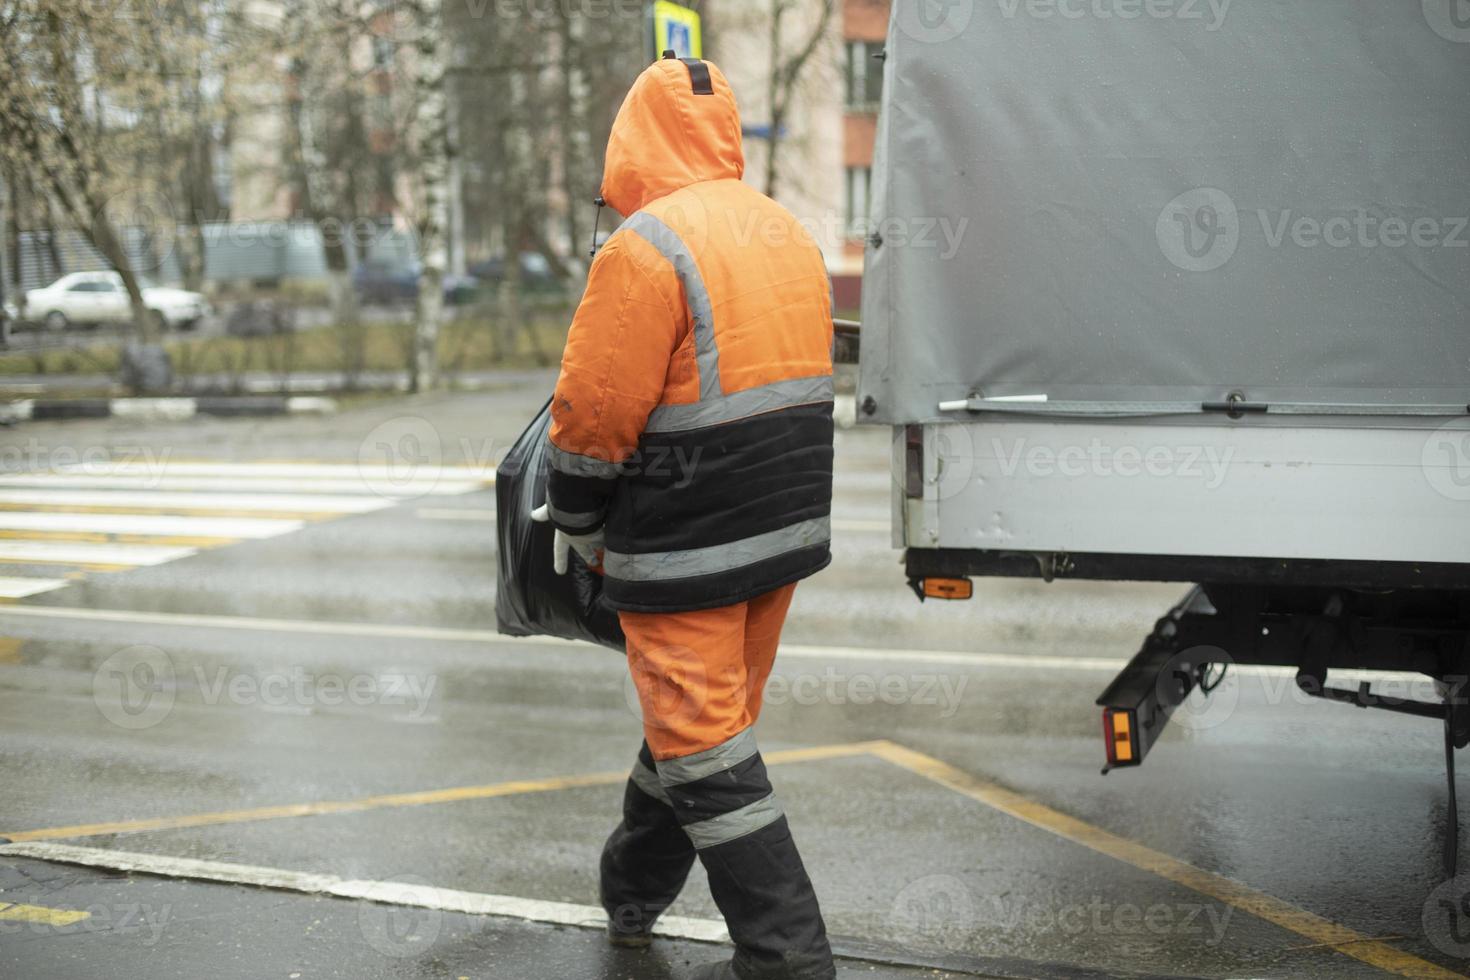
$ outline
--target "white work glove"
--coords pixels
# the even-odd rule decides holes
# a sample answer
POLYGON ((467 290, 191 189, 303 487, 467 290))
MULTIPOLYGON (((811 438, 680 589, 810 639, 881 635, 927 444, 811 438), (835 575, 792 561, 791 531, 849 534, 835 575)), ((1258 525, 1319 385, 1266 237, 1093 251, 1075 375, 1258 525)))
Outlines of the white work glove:
MULTIPOLYGON (((583 535, 572 535, 557 529, 554 536, 553 568, 556 574, 565 575, 569 566, 568 552, 574 549, 589 567, 599 567, 602 562, 602 553, 605 547, 605 532, 600 528, 596 531, 583 535)), ((543 504, 531 513, 532 521, 539 523, 546 523, 550 522, 549 504, 543 504)))

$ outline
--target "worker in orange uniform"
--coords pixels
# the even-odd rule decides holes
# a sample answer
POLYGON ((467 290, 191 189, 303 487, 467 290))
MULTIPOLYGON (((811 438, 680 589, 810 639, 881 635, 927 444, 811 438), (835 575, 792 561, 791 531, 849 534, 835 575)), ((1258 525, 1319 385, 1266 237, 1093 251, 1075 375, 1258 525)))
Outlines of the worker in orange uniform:
POLYGON ((625 792, 623 820, 608 840, 601 862, 601 894, 614 944, 647 945, 655 918, 676 898, 697 854, 736 947, 733 961, 704 967, 698 978, 834 978, 835 970, 819 906, 752 734, 795 583, 829 564, 833 444, 831 292, 822 255, 790 213, 743 182, 742 128, 732 90, 716 65, 667 53, 636 80, 613 124, 601 197, 626 219, 598 255, 571 328, 553 401, 547 504, 540 516, 556 525, 559 568, 569 548, 605 572, 605 596, 620 614, 644 716, 645 741, 625 792))

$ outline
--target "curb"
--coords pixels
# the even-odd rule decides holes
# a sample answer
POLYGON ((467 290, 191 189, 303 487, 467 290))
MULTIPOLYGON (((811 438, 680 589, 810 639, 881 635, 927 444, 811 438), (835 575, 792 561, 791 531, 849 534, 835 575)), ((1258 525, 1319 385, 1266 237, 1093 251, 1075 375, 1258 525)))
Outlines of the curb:
POLYGON ((182 421, 198 416, 233 417, 262 417, 293 414, 334 414, 338 405, 334 399, 322 397, 204 396, 200 397, 133 398, 88 398, 56 400, 19 400, 0 406, 0 422, 47 421, 117 417, 143 421, 182 421))

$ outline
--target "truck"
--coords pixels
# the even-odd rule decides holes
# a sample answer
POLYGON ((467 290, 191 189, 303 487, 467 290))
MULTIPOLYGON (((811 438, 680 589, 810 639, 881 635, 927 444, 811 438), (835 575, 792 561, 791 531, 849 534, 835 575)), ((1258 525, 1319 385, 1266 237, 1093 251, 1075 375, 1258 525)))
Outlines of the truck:
POLYGON ((856 403, 859 421, 892 428, 894 543, 919 598, 967 599, 975 576, 1170 582, 1186 590, 1099 698, 1105 772, 1139 766, 1185 699, 1207 696, 1232 664, 1289 667, 1303 693, 1353 706, 1411 713, 1442 725, 1451 811, 1444 862, 1455 869, 1454 751, 1470 743, 1470 119, 1470 18, 1457 0, 1086 0, 895 3, 886 48, 866 247, 856 403), (1432 680, 1424 698, 1333 682, 1343 671, 1408 671, 1432 680))

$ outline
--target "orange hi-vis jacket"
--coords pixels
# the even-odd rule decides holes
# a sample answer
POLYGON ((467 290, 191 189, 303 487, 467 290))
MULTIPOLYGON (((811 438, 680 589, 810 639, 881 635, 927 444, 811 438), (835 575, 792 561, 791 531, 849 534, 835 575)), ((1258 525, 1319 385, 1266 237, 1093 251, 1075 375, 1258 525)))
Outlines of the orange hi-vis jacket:
POLYGON ((626 219, 597 256, 569 335, 553 402, 548 493, 552 522, 574 535, 606 526, 605 595, 615 609, 671 613, 735 604, 812 574, 829 563, 833 440, 831 292, 823 258, 810 236, 785 209, 740 181, 744 170, 740 120, 732 90, 717 66, 669 57, 640 74, 615 120, 607 152, 602 197, 626 219))

